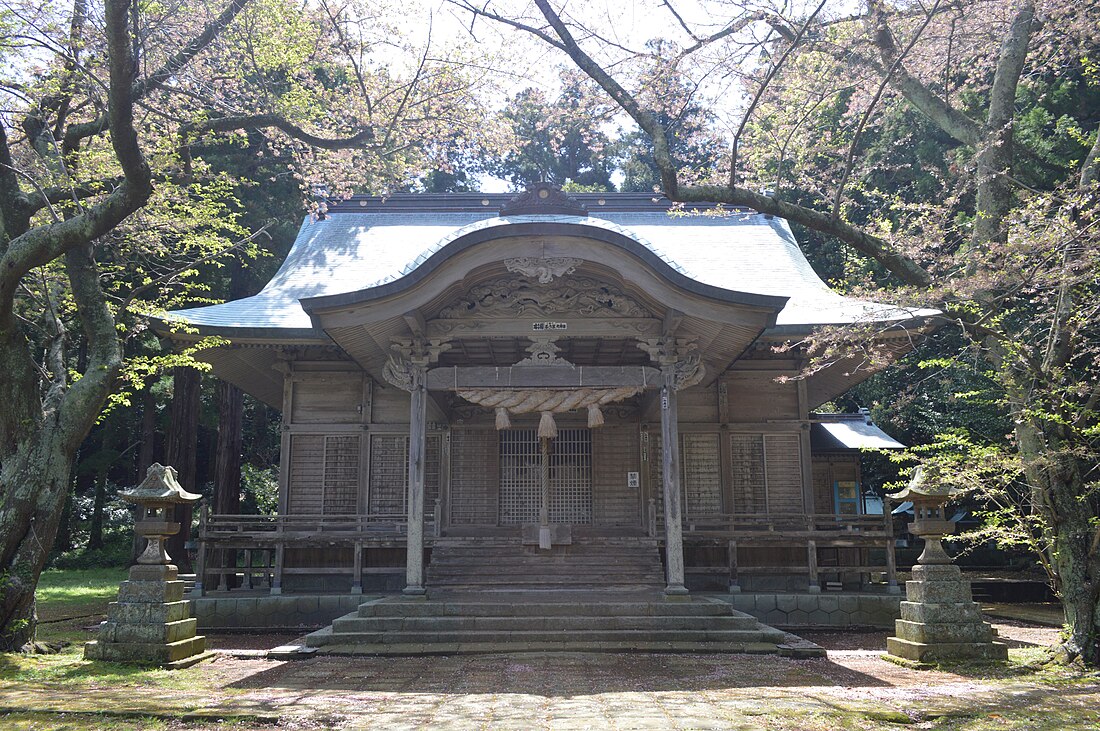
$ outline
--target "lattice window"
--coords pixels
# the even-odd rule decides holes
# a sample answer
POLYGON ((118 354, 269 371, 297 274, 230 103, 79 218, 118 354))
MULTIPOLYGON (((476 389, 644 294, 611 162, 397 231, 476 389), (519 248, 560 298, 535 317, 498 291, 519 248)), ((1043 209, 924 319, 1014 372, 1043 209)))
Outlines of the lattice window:
POLYGON ((589 429, 559 429, 558 436, 551 442, 550 463, 550 484, 549 515, 551 523, 568 523, 587 524, 592 522, 591 435, 589 429))
POLYGON ((682 453, 681 451, 683 487, 686 502, 685 515, 703 516, 720 514, 722 509, 720 452, 719 435, 715 433, 685 433, 681 435, 682 441, 682 453))
POLYGON ((734 504, 734 512, 745 513, 765 513, 768 509, 767 503, 766 474, 764 458, 764 440, 761 434, 730 434, 731 450, 731 467, 734 504))
MULTIPOLYGON (((549 517, 552 523, 590 523, 592 519, 591 436, 587 429, 559 429, 558 437, 552 441, 550 454, 549 517)), ((500 431, 500 470, 499 519, 501 524, 537 523, 539 519, 541 496, 541 448, 535 429, 515 429, 500 431)))
POLYGON ((357 510, 359 479, 360 443, 358 435, 331 435, 324 438, 323 514, 355 514, 357 510))
MULTIPOLYGON (((371 439, 369 498, 369 513, 379 515, 407 515, 408 436, 399 434, 373 434, 371 439)), ((434 502, 439 494, 441 465, 441 438, 437 435, 428 435, 426 439, 425 460, 425 513, 430 515, 434 508, 434 502)))
POLYGON ((407 451, 407 435, 374 434, 371 438, 369 496, 368 513, 378 515, 404 515, 406 511, 407 475, 408 462, 407 451))
POLYGON ((541 492, 541 459, 539 442, 533 429, 499 431, 500 462, 499 520, 501 524, 537 523, 539 519, 541 492))

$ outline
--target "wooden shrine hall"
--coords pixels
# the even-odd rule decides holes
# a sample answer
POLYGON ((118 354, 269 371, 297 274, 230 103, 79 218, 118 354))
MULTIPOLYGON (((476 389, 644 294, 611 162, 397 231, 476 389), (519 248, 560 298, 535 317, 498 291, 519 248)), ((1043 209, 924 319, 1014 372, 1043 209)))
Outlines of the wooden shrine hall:
POLYGON ((808 357, 799 342, 821 325, 874 324, 880 344, 903 353, 931 313, 853 299, 834 292, 813 272, 785 221, 750 211, 703 204, 685 211, 665 199, 643 194, 565 194, 544 184, 517 195, 458 194, 357 197, 329 203, 323 215, 307 218, 287 259, 269 284, 255 297, 170 313, 159 328, 180 343, 215 334, 228 343, 200 352, 215 374, 283 413, 278 515, 202 515, 197 591, 434 593, 446 591, 648 589, 674 596, 697 590, 816 591, 827 585, 896 591, 889 510, 866 514, 859 468, 861 447, 900 447, 863 416, 816 416, 813 411, 870 374, 853 360, 801 376, 808 357))

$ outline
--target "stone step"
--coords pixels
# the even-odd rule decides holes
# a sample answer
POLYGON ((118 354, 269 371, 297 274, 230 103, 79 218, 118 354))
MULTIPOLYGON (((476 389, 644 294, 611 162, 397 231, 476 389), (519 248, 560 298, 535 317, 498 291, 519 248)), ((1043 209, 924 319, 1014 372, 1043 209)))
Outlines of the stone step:
POLYGON ((600 617, 629 616, 637 617, 656 616, 718 617, 746 616, 735 613, 726 603, 698 601, 676 602, 651 601, 647 602, 618 602, 613 600, 581 602, 478 602, 414 601, 406 602, 383 599, 363 603, 352 616, 367 617, 433 617, 448 616, 471 617, 497 617, 502 616, 525 617, 576 616, 600 617))
POLYGON ((425 632, 405 631, 340 632, 333 628, 327 635, 311 634, 305 637, 307 646, 322 647, 328 644, 347 644, 366 645, 370 644, 457 643, 516 643, 520 644, 567 641, 588 644, 604 642, 672 642, 781 643, 786 635, 776 630, 680 630, 622 629, 554 631, 534 630, 470 630, 425 632))
POLYGON ((737 654, 776 654, 781 656, 798 658, 825 657, 824 648, 796 648, 768 642, 655 642, 641 639, 606 642, 567 641, 516 643, 491 643, 487 642, 384 644, 359 645, 353 644, 332 644, 321 647, 321 654, 341 655, 404 656, 557 652, 624 652, 737 654))
POLYGON ((555 631, 637 630, 642 631, 754 631, 759 625, 754 618, 746 616, 611 616, 595 617, 579 615, 548 616, 445 616, 423 617, 363 617, 354 614, 334 620, 332 627, 335 634, 396 631, 413 632, 474 631, 555 631))

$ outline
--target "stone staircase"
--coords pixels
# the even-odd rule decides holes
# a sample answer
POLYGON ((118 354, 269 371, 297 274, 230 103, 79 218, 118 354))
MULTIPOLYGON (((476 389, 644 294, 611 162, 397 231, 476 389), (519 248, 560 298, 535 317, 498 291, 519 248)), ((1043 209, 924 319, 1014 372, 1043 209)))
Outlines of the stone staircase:
POLYGON ((357 611, 335 620, 332 625, 304 637, 305 646, 320 654, 402 655, 566 651, 630 651, 771 653, 795 657, 823 657, 823 648, 770 627, 716 599, 689 596, 666 599, 662 592, 665 584, 656 542, 649 538, 605 537, 586 539, 546 551, 499 539, 441 539, 435 544, 427 574, 428 598, 378 597, 363 602, 357 611))
POLYGON ((665 585, 662 565, 656 541, 650 538, 628 537, 586 538, 568 545, 555 546, 549 550, 541 550, 536 546, 522 546, 514 539, 437 539, 426 572, 426 584, 432 596, 469 592, 512 592, 516 591, 548 593, 573 592, 591 590, 641 592, 657 591, 665 585))
POLYGON ((303 644, 321 654, 348 655, 402 655, 569 651, 582 652, 601 651, 702 652, 776 654, 793 657, 822 657, 825 653, 821 647, 765 625, 720 601, 694 597, 686 601, 668 601, 661 598, 619 600, 614 593, 590 593, 588 600, 543 601, 543 596, 517 593, 497 600, 471 600, 467 598, 416 600, 400 597, 378 598, 364 602, 357 611, 335 620, 331 626, 305 636, 303 644))

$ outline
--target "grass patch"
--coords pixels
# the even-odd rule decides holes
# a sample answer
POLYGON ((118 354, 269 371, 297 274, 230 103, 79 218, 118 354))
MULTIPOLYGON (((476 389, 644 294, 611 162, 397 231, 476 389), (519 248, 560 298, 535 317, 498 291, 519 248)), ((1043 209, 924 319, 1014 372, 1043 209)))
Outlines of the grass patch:
POLYGON ((116 598, 120 582, 126 579, 127 571, 123 568, 100 568, 81 570, 67 570, 49 569, 43 572, 36 592, 37 607, 40 620, 47 622, 105 613, 108 603, 116 598))

